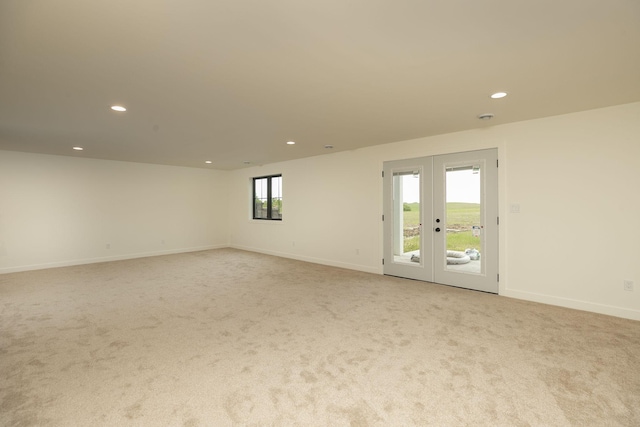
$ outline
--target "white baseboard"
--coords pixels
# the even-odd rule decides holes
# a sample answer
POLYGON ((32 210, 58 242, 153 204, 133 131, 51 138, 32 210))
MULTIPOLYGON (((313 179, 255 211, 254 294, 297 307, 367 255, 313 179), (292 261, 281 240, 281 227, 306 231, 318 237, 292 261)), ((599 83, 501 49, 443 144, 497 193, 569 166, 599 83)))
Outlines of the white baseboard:
MULTIPOLYGON (((62 261, 13 267, 0 268, 1 274, 62 267, 116 261, 148 257, 226 248, 227 247, 302 261, 376 274, 382 274, 382 270, 379 268, 335 261, 321 258, 312 257, 237 245, 231 245, 221 244, 187 248, 110 256, 62 261)), ((569 308, 640 321, 640 310, 631 309, 566 298, 509 289, 505 289, 500 292, 501 296, 569 308)))
MULTIPOLYGON (((585 311, 634 320, 640 320, 640 311, 636 310, 613 306, 547 295, 521 291, 506 289, 500 291, 499 295, 501 296, 546 304, 585 311)), ((368 266, 364 266, 305 256, 301 256, 293 254, 237 245, 231 245, 232 248, 292 259, 360 271, 376 274, 382 274, 382 270, 368 266)))
POLYGON ((367 266, 341 262, 320 258, 306 256, 302 256, 294 254, 275 251, 265 250, 257 248, 235 245, 229 246, 232 248, 254 252, 302 261, 352 270, 376 274, 381 274, 381 270, 367 266))
POLYGON ((576 300, 529 292, 505 289, 500 295, 502 296, 535 302, 563 307, 585 311, 634 320, 640 320, 640 311, 626 308, 594 303, 586 301, 576 300))
POLYGON ((14 267, 0 268, 0 274, 3 274, 19 272, 71 266, 125 260, 131 259, 182 253, 224 248, 229 246, 225 244, 223 245, 214 245, 167 250, 128 254, 117 255, 115 256, 99 257, 80 259, 60 261, 38 264, 25 265, 14 267))

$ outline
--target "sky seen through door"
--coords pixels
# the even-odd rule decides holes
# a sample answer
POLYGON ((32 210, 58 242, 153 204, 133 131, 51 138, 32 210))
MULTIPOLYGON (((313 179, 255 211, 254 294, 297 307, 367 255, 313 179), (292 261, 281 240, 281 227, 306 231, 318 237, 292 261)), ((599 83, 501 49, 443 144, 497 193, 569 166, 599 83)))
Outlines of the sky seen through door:
MULTIPOLYGON (((464 170, 448 171, 446 175, 446 203, 454 202, 473 203, 480 204, 480 173, 476 172, 475 174, 471 168, 464 170)), ((403 182, 403 201, 409 203, 419 202, 419 195, 420 181, 419 176, 413 176, 409 175, 404 177, 403 182)))

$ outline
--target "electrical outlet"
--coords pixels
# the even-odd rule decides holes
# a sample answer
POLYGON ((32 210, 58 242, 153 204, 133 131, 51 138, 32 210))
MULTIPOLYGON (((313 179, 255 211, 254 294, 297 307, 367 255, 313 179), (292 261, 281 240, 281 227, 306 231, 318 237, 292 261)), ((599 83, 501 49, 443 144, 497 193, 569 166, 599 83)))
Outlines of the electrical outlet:
POLYGON ((625 291, 634 291, 634 282, 630 280, 623 280, 623 286, 625 291))

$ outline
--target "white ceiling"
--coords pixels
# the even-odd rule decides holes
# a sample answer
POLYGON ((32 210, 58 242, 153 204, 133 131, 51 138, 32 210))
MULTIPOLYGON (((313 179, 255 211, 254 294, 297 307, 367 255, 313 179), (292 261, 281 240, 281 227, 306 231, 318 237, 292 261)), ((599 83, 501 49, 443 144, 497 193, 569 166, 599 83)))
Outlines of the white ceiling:
POLYGON ((328 153, 325 144, 334 145, 333 152, 403 140, 626 103, 640 101, 640 0, 272 0, 107 0, 1 0, 0 5, 0 149, 194 167, 232 169, 255 165, 328 153), (491 100, 488 95, 498 90, 510 93, 505 99, 491 100), (115 113, 108 108, 115 103, 128 107, 127 113, 115 113), (496 116, 488 122, 478 120, 476 115, 489 112, 496 116), (72 151, 73 146, 84 146, 83 152, 72 151), (284 144, 291 139, 298 143, 294 146, 284 144))

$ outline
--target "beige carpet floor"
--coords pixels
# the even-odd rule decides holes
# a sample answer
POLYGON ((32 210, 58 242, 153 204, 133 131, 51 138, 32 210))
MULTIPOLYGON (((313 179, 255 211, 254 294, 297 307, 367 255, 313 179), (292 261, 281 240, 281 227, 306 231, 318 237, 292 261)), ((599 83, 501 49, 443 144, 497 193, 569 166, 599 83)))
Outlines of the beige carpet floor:
POLYGON ((225 249, 124 261, 0 275, 0 426, 289 426, 640 426, 640 322, 522 301, 421 282, 351 271, 230 249, 225 249))

